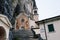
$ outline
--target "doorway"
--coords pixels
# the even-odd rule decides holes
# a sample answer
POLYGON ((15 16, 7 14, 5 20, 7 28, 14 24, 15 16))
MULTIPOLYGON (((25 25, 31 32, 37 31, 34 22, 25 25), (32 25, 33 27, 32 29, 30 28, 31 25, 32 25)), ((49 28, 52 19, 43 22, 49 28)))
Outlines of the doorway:
POLYGON ((6 34, 5 30, 1 25, 0 27, 0 40, 6 40, 6 34))

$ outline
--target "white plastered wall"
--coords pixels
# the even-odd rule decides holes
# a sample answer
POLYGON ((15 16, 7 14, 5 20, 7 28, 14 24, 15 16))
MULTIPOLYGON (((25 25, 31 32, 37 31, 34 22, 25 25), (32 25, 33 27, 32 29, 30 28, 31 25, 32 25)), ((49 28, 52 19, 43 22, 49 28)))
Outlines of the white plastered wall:
MULTIPOLYGON (((46 23, 45 24, 46 32, 47 36, 47 40, 60 40, 60 20, 55 20, 57 21, 53 21, 46 23), (53 24, 54 28, 55 31, 53 32, 49 32, 48 27, 49 24, 53 24)), ((44 24, 41 24, 39 25, 40 29, 40 33, 42 38, 45 39, 46 39, 44 27, 44 24)))
POLYGON ((29 25, 30 29, 31 27, 34 28, 38 28, 38 25, 35 23, 36 22, 30 19, 29 20, 29 25), (32 27, 32 26, 33 26, 34 27, 32 27))

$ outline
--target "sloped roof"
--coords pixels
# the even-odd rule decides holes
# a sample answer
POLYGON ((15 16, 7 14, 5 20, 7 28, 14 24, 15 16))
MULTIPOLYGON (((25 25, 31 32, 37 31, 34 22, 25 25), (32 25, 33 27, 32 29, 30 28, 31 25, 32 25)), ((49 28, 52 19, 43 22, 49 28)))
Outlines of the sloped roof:
POLYGON ((40 21, 35 22, 38 24, 40 24, 45 23, 53 21, 60 20, 60 15, 50 18, 45 19, 40 21))

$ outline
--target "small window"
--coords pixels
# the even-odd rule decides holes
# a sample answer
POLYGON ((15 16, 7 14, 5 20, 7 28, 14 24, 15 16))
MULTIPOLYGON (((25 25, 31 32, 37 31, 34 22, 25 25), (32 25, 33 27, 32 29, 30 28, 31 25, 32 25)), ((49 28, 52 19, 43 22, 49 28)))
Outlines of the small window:
POLYGON ((20 26, 22 27, 19 29, 23 30, 24 28, 24 26, 20 26))
POLYGON ((20 27, 23 29, 24 29, 24 26, 20 27))
POLYGON ((21 22, 24 22, 24 19, 21 19, 21 22))
POLYGON ((54 32, 54 28, 53 24, 49 24, 48 27, 49 32, 54 32))
POLYGON ((34 11, 34 13, 37 13, 37 11, 34 11))

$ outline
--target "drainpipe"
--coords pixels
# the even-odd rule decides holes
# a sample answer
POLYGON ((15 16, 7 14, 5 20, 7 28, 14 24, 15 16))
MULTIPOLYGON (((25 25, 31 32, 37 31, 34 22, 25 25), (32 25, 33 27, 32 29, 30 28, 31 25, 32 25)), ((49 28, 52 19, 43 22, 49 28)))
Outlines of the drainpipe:
POLYGON ((48 40, 47 37, 46 29, 45 25, 45 21, 43 24, 44 26, 45 34, 46 40, 48 40))

